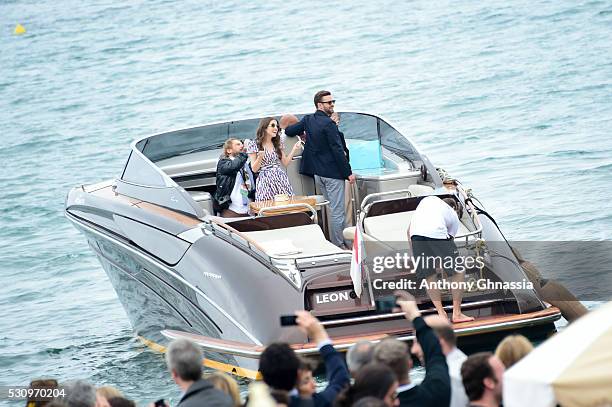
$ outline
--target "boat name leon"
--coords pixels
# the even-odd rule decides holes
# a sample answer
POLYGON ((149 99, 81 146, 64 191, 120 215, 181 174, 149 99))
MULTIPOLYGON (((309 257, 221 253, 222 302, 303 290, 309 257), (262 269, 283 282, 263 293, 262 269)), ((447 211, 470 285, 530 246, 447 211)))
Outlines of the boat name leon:
POLYGON ((534 286, 531 281, 524 279, 520 281, 492 281, 488 279, 483 279, 463 281, 458 282, 454 281, 440 280, 431 282, 424 279, 417 285, 417 281, 406 279, 402 279, 394 281, 385 281, 381 279, 373 279, 373 287, 378 290, 404 290, 427 289, 450 290, 460 289, 465 291, 488 290, 533 290, 534 286))
POLYGON ((317 294, 315 297, 317 305, 318 304, 328 303, 331 302, 346 301, 350 300, 350 291, 346 291, 342 292, 336 292, 321 294, 317 294))

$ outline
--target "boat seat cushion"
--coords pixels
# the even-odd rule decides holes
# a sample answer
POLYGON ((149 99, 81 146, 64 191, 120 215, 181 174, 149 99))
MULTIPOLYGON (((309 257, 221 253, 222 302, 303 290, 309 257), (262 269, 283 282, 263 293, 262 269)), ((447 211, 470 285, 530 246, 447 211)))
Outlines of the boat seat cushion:
POLYGON ((366 217, 364 221, 364 232, 380 240, 392 242, 396 241, 407 242, 407 231, 414 211, 402 212, 377 216, 371 217, 366 217))
POLYGON ((407 189, 411 192, 412 196, 425 196, 430 195, 432 194, 434 190, 432 187, 424 185, 414 184, 410 184, 407 189))
POLYGON ((357 227, 353 226, 349 226, 351 227, 346 227, 343 231, 343 236, 345 240, 352 241, 354 238, 355 228, 357 227))
MULTIPOLYGON (((414 210, 407 212, 401 212, 377 216, 366 217, 364 221, 364 233, 374 238, 384 242, 399 250, 405 249, 408 238, 407 232, 414 210)), ((346 240, 353 240, 354 232, 354 227, 344 229, 343 233, 346 240)), ((464 234, 469 233, 469 230, 461 222, 458 234, 464 234)))
POLYGON ((279 229, 244 232, 242 233, 263 248, 266 253, 273 257, 292 257, 296 258, 346 253, 347 252, 339 248, 327 240, 318 224, 310 224, 279 229))

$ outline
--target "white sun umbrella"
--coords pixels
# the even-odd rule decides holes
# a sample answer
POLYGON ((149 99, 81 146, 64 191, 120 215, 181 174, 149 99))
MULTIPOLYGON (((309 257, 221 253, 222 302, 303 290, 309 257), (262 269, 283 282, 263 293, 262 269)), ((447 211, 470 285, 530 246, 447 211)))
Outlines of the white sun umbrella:
POLYGON ((553 407, 558 404, 564 407, 585 406, 612 406, 612 302, 609 302, 579 319, 539 346, 505 373, 503 385, 503 403, 505 407, 521 407, 525 406, 540 407, 553 407))

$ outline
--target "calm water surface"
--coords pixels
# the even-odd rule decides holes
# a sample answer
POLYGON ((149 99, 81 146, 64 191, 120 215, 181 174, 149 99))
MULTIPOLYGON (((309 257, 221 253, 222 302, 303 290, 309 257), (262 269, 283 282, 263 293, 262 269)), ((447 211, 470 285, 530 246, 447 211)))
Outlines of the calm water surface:
POLYGON ((82 238, 62 216, 63 202, 69 188, 117 176, 125 161, 131 139, 156 132, 269 112, 310 111, 312 95, 321 88, 332 89, 340 111, 354 108, 381 114, 404 128, 431 160, 471 187, 494 215, 509 240, 608 240, 612 238, 612 197, 609 179, 612 172, 612 5, 609 1, 413 2, 331 1, 311 4, 273 0, 268 2, 136 1, 37 1, 5 0, 0 3, 0 104, 1 142, 0 223, 0 384, 27 384, 32 377, 85 378, 97 384, 113 384, 141 403, 162 397, 176 399, 179 393, 170 381, 161 356, 146 349, 134 339, 127 319, 107 277, 82 238), (23 37, 12 36, 12 29, 19 22, 29 31, 23 37))

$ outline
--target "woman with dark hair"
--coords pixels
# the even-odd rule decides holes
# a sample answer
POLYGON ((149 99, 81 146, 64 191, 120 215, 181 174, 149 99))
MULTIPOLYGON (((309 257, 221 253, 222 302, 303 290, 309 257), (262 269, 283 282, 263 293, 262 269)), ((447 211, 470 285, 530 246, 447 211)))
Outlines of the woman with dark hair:
POLYGON ((278 121, 272 117, 267 117, 260 121, 256 134, 256 139, 247 141, 246 150, 249 156, 252 170, 259 173, 256 184, 255 201, 272 200, 278 194, 294 195, 293 191, 286 172, 281 166, 287 167, 291 162, 292 158, 301 146, 301 143, 296 143, 292 150, 288 155, 283 152, 284 146, 280 139, 279 130, 280 130, 278 121))
POLYGON ((399 402, 396 391, 398 386, 398 382, 396 377, 392 370, 387 366, 380 363, 369 363, 357 372, 354 384, 349 388, 339 394, 335 402, 335 407, 348 407, 352 406, 358 401, 367 397, 373 397, 377 399, 382 400, 387 407, 395 407, 399 406, 399 402))

